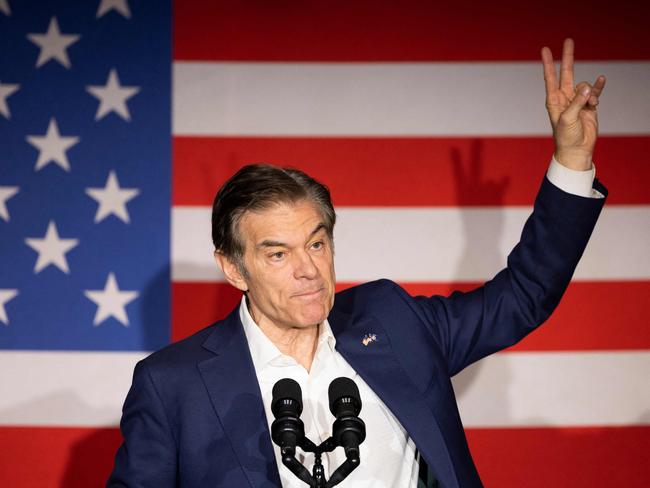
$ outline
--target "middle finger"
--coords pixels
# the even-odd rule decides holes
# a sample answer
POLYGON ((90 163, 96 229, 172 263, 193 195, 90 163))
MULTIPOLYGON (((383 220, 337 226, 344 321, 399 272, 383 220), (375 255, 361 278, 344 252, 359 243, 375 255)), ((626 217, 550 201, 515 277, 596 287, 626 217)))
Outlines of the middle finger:
POLYGON ((564 41, 560 71, 560 89, 569 97, 573 95, 574 89, 574 44, 572 39, 569 38, 564 41))

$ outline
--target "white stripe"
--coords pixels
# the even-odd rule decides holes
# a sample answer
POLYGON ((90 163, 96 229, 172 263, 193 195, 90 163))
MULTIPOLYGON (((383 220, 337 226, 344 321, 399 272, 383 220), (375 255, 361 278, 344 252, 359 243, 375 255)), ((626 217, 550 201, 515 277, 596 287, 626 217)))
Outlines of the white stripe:
MULTIPOLYGON (((175 62, 173 70, 173 131, 175 135, 396 135, 400 136, 551 135, 544 105, 544 86, 541 66, 538 62, 412 63, 283 63, 175 62)), ((600 106, 601 134, 650 134, 650 92, 647 88, 650 77, 650 61, 581 63, 576 64, 576 79, 593 82, 598 74, 607 74, 608 82, 600 106)))
MULTIPOLYGON (((524 353, 501 353, 482 360, 453 379, 464 423, 467 427, 544 425, 553 426, 644 424, 648 422, 647 409, 650 404, 650 352, 528 352, 524 353)), ((130 384, 134 365, 146 353, 0 352, 0 369, 3 373, 0 388, 6 394, 0 395, 0 425, 81 426, 118 426, 122 405, 130 384)))
POLYGON ((479 427, 629 425, 649 424, 648 409, 650 402, 650 352, 584 352, 502 353, 485 358, 464 371, 454 378, 454 387, 457 393, 461 416, 466 427, 479 427))
POLYGON ((0 356, 0 370, 2 374, 0 382, 0 425, 22 425, 113 426, 119 423, 123 401, 131 383, 133 369, 137 361, 145 357, 148 353, 102 352, 71 352, 1 351, 0 356))
MULTIPOLYGON (((521 207, 366 208, 337 208, 338 220, 335 231, 337 279, 342 282, 361 282, 381 278, 388 278, 402 282, 430 282, 483 281, 490 278, 505 265, 507 255, 517 242, 530 209, 521 207)), ((650 240, 650 205, 605 207, 585 253, 573 277, 578 280, 646 280, 650 278, 650 256, 647 251, 650 240)), ((224 281, 212 259, 213 247, 210 238, 210 207, 174 207, 172 213, 172 280, 177 281, 224 281)))

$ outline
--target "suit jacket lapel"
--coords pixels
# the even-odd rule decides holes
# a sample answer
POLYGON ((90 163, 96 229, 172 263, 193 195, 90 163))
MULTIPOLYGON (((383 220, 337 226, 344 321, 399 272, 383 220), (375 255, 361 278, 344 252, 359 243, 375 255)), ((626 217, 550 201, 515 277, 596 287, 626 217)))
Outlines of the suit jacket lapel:
POLYGON ((389 337, 380 321, 370 316, 354 317, 334 307, 328 319, 336 340, 336 348, 393 413, 408 432, 433 472, 446 488, 458 486, 451 459, 437 421, 432 411, 423 399, 422 394, 415 386, 399 363, 391 345, 389 337), (364 337, 373 336, 375 337, 364 341, 364 337))
POLYGON ((198 366, 216 413, 226 434, 228 435, 234 451, 252 487, 269 486, 269 482, 275 486, 281 486, 280 479, 258 383, 242 324, 236 308, 213 332, 202 346, 215 353, 214 357, 200 362, 198 366))

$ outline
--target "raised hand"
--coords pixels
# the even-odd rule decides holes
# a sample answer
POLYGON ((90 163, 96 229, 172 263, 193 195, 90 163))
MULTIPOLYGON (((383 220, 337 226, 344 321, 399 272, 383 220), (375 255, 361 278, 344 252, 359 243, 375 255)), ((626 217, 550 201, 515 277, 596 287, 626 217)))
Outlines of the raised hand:
POLYGON ((571 169, 578 170, 587 170, 591 168, 592 157, 597 137, 598 129, 597 105, 606 81, 604 76, 598 76, 593 85, 586 82, 581 82, 574 86, 574 45, 573 40, 568 39, 564 41, 559 81, 556 72, 551 51, 548 47, 544 47, 541 52, 546 90, 546 106, 552 125, 555 143, 555 157, 558 162, 571 169))

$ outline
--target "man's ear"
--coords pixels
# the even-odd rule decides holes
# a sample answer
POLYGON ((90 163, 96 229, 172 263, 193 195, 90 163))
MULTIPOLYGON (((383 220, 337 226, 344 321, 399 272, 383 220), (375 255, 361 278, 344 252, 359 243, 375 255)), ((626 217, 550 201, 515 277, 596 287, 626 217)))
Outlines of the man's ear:
POLYGON ((248 286, 236 263, 228 257, 216 250, 214 254, 215 261, 227 280, 231 285, 244 292, 248 291, 248 286))

